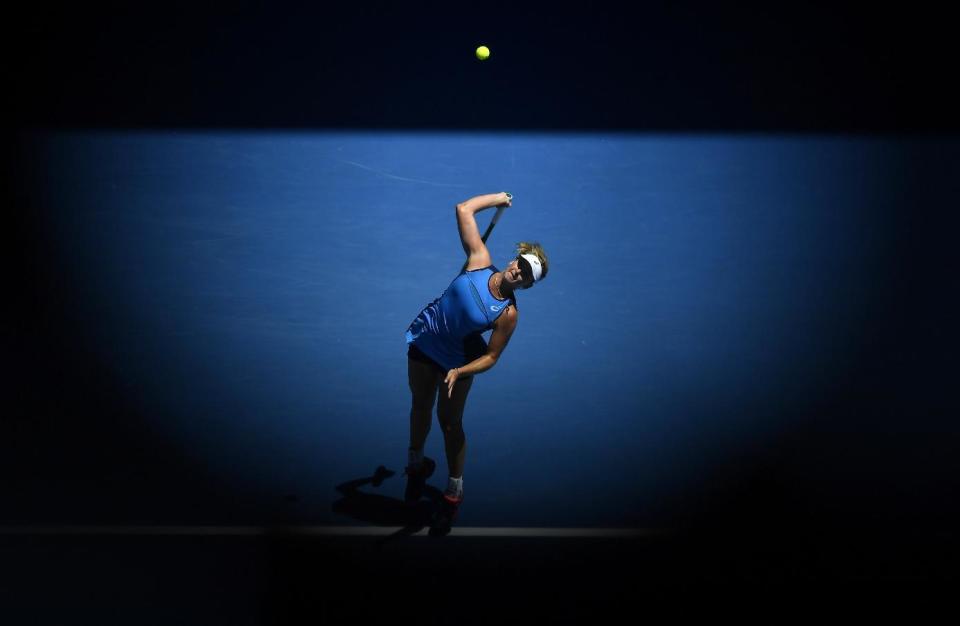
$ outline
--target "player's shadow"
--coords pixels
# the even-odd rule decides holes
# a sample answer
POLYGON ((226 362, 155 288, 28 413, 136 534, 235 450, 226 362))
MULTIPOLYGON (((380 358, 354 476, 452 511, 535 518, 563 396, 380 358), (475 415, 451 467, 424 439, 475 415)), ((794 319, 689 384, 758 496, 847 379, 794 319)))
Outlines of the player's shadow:
POLYGON ((375 526, 400 527, 397 531, 386 537, 383 541, 415 534, 431 525, 437 504, 442 497, 441 491, 427 484, 424 489, 424 497, 415 502, 408 503, 401 499, 361 491, 360 487, 368 484, 374 487, 379 487, 385 479, 396 474, 380 465, 372 476, 348 481, 337 486, 337 490, 343 497, 332 504, 332 511, 375 526))

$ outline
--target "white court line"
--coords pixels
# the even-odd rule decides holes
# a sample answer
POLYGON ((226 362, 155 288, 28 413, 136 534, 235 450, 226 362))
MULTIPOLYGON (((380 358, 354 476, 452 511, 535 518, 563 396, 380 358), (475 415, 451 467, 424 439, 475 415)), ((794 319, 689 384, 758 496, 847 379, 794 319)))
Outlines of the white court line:
MULTIPOLYGON (((188 536, 243 536, 282 535, 339 536, 388 536, 399 532, 401 527, 330 526, 93 526, 0 526, 0 535, 165 535, 188 536)), ((611 528, 539 528, 511 527, 454 527, 449 536, 476 537, 570 538, 620 538, 639 537, 665 534, 665 530, 655 529, 611 528)), ((427 536, 430 529, 426 527, 411 535, 416 536, 427 536)))

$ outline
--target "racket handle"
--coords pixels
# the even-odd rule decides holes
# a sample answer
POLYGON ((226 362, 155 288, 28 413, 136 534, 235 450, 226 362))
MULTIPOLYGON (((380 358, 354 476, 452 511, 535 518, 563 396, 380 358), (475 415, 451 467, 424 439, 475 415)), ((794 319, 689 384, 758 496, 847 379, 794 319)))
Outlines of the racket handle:
POLYGON ((497 208, 497 210, 493 217, 484 234, 482 237, 482 240, 485 244, 494 227, 498 221, 500 216, 503 212, 505 208, 501 206, 497 208))

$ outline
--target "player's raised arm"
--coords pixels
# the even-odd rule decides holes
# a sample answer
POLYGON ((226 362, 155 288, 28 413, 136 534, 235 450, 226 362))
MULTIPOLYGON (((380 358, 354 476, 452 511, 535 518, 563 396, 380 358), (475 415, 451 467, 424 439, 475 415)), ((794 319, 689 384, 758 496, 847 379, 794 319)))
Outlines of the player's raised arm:
POLYGON ((464 251, 467 256, 467 269, 474 269, 485 267, 491 264, 490 255, 481 236, 476 222, 475 215, 478 211, 497 206, 510 206, 511 198, 505 191, 500 193, 476 196, 458 204, 456 210, 459 234, 464 251))

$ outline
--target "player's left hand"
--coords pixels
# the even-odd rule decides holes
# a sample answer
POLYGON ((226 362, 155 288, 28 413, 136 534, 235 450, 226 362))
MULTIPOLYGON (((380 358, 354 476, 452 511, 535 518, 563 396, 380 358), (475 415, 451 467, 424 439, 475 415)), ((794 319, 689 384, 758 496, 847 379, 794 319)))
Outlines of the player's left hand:
POLYGON ((452 391, 455 384, 459 376, 459 371, 457 368, 449 370, 444 382, 448 384, 448 398, 452 398, 452 391))

